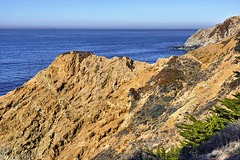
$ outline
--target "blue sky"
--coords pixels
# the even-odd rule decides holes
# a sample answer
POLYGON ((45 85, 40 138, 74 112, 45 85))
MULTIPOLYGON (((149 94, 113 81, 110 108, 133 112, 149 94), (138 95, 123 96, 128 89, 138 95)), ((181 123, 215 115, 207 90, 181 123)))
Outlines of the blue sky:
POLYGON ((103 29, 150 29, 187 29, 192 28, 196 29, 201 28, 208 28, 216 24, 224 21, 227 17, 240 15, 240 0, 0 0, 0 4, 1 8, 0 13, 0 28, 63 28, 96 29, 96 28, 103 29))

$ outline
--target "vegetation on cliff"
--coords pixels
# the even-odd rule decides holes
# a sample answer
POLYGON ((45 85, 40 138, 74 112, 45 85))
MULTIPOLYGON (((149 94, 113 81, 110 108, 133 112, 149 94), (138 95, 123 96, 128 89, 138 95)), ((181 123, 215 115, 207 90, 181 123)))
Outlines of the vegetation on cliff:
POLYGON ((147 158, 152 159, 172 160, 175 159, 193 159, 202 154, 206 154, 210 153, 215 149, 219 148, 233 141, 239 140, 240 136, 240 123, 236 123, 240 117, 240 92, 232 96, 236 97, 232 99, 228 98, 224 98, 223 100, 218 100, 226 107, 218 106, 214 106, 215 108, 211 109, 211 116, 206 118, 204 121, 198 120, 192 115, 188 116, 189 120, 193 122, 190 124, 182 123, 176 126, 181 129, 180 135, 186 139, 181 142, 181 147, 177 146, 172 146, 169 151, 162 146, 161 148, 157 148, 155 152, 152 151, 147 148, 146 149, 147 158), (230 125, 232 122, 236 122, 234 124, 230 125))

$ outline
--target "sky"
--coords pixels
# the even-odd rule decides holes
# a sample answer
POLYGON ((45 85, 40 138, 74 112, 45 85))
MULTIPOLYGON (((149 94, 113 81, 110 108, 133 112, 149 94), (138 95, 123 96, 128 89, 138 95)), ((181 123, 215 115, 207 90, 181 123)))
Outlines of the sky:
POLYGON ((240 15, 240 0, 0 0, 0 4, 1 8, 0 13, 0 28, 35 28, 58 29, 191 29, 208 28, 213 26, 216 24, 221 23, 228 17, 240 15))

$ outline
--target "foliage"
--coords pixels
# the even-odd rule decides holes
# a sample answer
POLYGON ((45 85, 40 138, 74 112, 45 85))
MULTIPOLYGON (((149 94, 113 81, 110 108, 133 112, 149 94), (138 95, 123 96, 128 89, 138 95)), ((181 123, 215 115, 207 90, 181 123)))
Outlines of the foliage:
MULTIPOLYGON (((226 135, 231 138, 235 136, 228 134, 229 127, 225 128, 226 125, 230 123, 235 122, 240 118, 240 92, 232 96, 236 97, 231 99, 229 98, 225 98, 222 100, 217 100, 226 107, 218 106, 214 106, 214 109, 209 109, 212 111, 211 116, 205 119, 204 121, 198 120, 192 115, 188 116, 189 120, 193 123, 189 124, 182 123, 176 126, 181 129, 180 135, 186 139, 184 141, 180 141, 181 143, 181 147, 175 146, 171 147, 168 153, 163 146, 161 148, 157 148, 155 153, 146 147, 145 152, 150 159, 160 159, 165 160, 172 159, 170 160, 179 159, 183 159, 187 157, 189 158, 198 155, 199 153, 203 154, 203 151, 208 151, 205 147, 210 145, 207 145, 208 140, 212 139, 216 143, 220 143, 220 139, 216 141, 217 138, 223 137, 224 140, 226 140, 226 135), (215 133, 219 133, 219 136, 215 133), (219 132, 221 130, 222 132, 219 132)), ((212 148, 219 145, 214 144, 213 145, 211 141, 212 148)), ((226 143, 222 141, 221 141, 221 145, 226 143)), ((236 133, 237 135, 240 133, 236 133)))
POLYGON ((181 149, 181 148, 176 145, 177 146, 172 146, 168 152, 167 151, 165 148, 166 147, 161 146, 159 149, 159 146, 156 150, 156 152, 151 151, 151 150, 146 147, 145 148, 145 152, 148 156, 150 159, 157 160, 177 160, 179 156, 181 149))
POLYGON ((232 96, 236 97, 232 99, 226 98, 222 99, 224 100, 219 100, 226 108, 221 107, 217 106, 215 106, 215 109, 210 109, 215 113, 219 115, 217 116, 223 119, 232 121, 237 120, 238 120, 239 117, 240 119, 240 92, 239 92, 232 96))
POLYGON ((188 118, 194 123, 190 124, 181 124, 177 126, 182 130, 180 134, 187 139, 184 141, 185 147, 183 147, 179 156, 179 159, 185 159, 191 157, 196 157, 200 154, 208 153, 214 149, 220 146, 225 145, 231 140, 236 140, 239 136, 239 132, 240 130, 234 129, 232 122, 236 122, 240 117, 240 92, 232 96, 236 97, 232 99, 226 98, 222 100, 218 100, 226 107, 215 106, 215 108, 210 110, 212 111, 211 116, 204 121, 196 120, 192 115, 188 118), (228 124, 231 124, 230 127, 226 127, 228 124), (236 134, 237 138, 233 135, 236 134))
POLYGON ((215 106, 215 109, 209 109, 212 111, 211 116, 206 119, 205 121, 197 120, 191 114, 188 118, 194 123, 190 124, 186 124, 182 123, 176 126, 181 129, 180 135, 187 139, 183 142, 187 145, 196 147, 201 143, 208 140, 216 133, 220 130, 224 128, 227 124, 237 120, 240 118, 240 93, 237 93, 237 94, 233 96, 236 98, 232 99, 224 98, 223 100, 219 100, 226 108, 218 106, 215 106))
POLYGON ((239 154, 235 159, 239 158, 240 154, 238 153, 238 147, 233 147, 232 144, 236 144, 237 143, 239 147, 240 145, 240 140, 239 142, 240 136, 240 121, 237 121, 239 122, 228 124, 225 128, 221 130, 216 134, 209 140, 202 143, 199 146, 195 148, 188 147, 184 147, 181 151, 179 158, 179 160, 183 160, 188 159, 192 160, 199 159, 209 159, 213 158, 217 159, 219 155, 226 154, 227 149, 233 156, 234 154, 239 154))
POLYGON ((176 126, 181 129, 180 135, 184 137, 186 140, 182 141, 188 146, 192 146, 196 147, 202 142, 207 140, 211 138, 216 132, 224 127, 224 124, 214 113, 211 117, 207 118, 208 119, 204 122, 200 120, 196 120, 191 114, 188 118, 194 123, 192 124, 186 124, 182 123, 179 125, 176 126))
POLYGON ((216 134, 208 141, 202 143, 198 146, 197 151, 198 149, 198 154, 203 154, 210 153, 215 149, 220 148, 227 145, 228 144, 232 142, 237 141, 240 139, 240 120, 239 122, 228 124, 225 128, 221 130, 216 134))

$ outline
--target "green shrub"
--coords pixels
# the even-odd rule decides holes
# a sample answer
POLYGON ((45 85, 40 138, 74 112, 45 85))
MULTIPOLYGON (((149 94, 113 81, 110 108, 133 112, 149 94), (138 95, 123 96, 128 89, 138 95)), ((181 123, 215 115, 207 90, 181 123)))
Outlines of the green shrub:
POLYGON ((182 123, 180 125, 176 125, 177 127, 181 129, 180 135, 184 137, 185 138, 184 143, 188 146, 192 146, 196 147, 201 143, 207 140, 208 140, 218 131, 224 128, 227 124, 237 120, 240 118, 240 93, 236 93, 238 94, 234 95, 235 98, 231 99, 225 98, 223 100, 219 100, 226 108, 218 106, 215 106, 215 109, 209 109, 212 111, 211 116, 206 119, 205 121, 197 120, 191 114, 188 118, 194 123, 190 124, 186 124, 182 123))
POLYGON ((221 107, 219 106, 215 106, 215 109, 211 109, 212 111, 218 115, 218 117, 219 117, 223 120, 227 121, 228 120, 232 122, 233 121, 238 120, 239 117, 240 119, 240 92, 239 92, 232 96, 236 97, 232 99, 226 98, 225 98, 222 100, 217 100, 220 101, 226 108, 221 107))
MULTIPOLYGON (((182 130, 180 133, 185 139, 183 143, 184 143, 185 147, 183 147, 179 156, 179 159, 184 159, 187 157, 195 157, 204 152, 213 148, 219 144, 216 143, 222 143, 220 145, 224 144, 223 141, 226 140, 226 137, 235 137, 230 134, 222 134, 216 135, 221 129, 222 133, 226 133, 225 130, 230 130, 228 129, 223 130, 227 125, 237 121, 240 117, 240 93, 238 93, 232 96, 236 97, 232 99, 226 98, 222 99, 224 100, 219 100, 224 107, 217 106, 216 105, 214 109, 210 109, 212 112, 210 117, 209 117, 204 121, 196 120, 192 115, 188 118, 194 123, 190 124, 183 124, 183 123, 177 126, 178 127, 182 130), (217 138, 222 138, 224 137, 224 140, 218 140, 216 141, 217 138), (208 140, 211 144, 212 148, 207 144, 208 140), (215 140, 215 144, 211 143, 215 140), (210 142, 209 139, 213 139, 210 142), (207 147, 209 149, 206 149, 206 145, 207 147), (211 137, 216 137, 214 138, 211 137)), ((239 131, 238 133, 235 134, 239 134, 239 131)))
POLYGON ((197 149, 199 155, 200 154, 205 154, 210 153, 215 149, 221 148, 221 147, 225 146, 234 141, 238 141, 240 138, 240 120, 239 122, 228 124, 225 128, 221 130, 216 134, 209 140, 200 144, 197 149))
POLYGON ((182 141, 188 146, 191 146, 196 147, 201 143, 211 138, 216 132, 224 127, 224 122, 214 114, 211 117, 207 118, 207 120, 206 121, 196 120, 191 114, 188 118, 194 123, 190 124, 186 124, 182 123, 179 125, 176 126, 181 129, 180 135, 184 137, 186 140, 182 141))
POLYGON ((161 146, 159 149, 159 146, 156 150, 156 152, 154 152, 150 150, 146 147, 145 148, 145 152, 148 156, 150 159, 157 160, 177 160, 179 156, 181 149, 181 148, 176 145, 177 146, 172 146, 168 152, 167 151, 165 148, 166 147, 161 146))
MULTIPOLYGON (((162 146, 161 148, 157 148, 155 153, 146 147, 145 152, 150 159, 160 159, 165 160, 172 159, 170 160, 179 159, 183 159, 187 157, 189 158, 195 156, 197 156, 200 151, 203 147, 197 147, 204 142, 206 142, 210 139, 217 133, 224 128, 228 124, 237 121, 240 117, 240 93, 238 93, 232 96, 236 97, 232 99, 226 98, 222 100, 217 100, 226 107, 214 106, 214 109, 209 109, 212 111, 211 116, 205 119, 204 121, 198 120, 192 115, 188 116, 189 120, 192 121, 192 124, 188 124, 182 123, 176 126, 181 129, 180 135, 186 139, 184 141, 180 141, 181 143, 181 147, 175 146, 171 147, 169 152, 162 146), (199 148, 199 152, 198 149, 199 148)), ((233 137, 232 135, 228 137, 233 137)))

